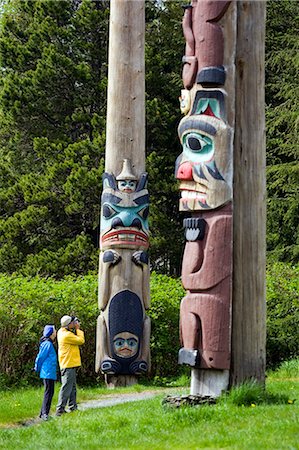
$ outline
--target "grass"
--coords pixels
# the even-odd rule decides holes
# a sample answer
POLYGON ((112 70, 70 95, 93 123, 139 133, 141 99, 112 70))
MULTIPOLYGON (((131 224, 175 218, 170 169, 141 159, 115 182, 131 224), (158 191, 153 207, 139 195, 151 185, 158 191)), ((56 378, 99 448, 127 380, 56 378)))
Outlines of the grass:
MULTIPOLYGON (((43 388, 42 386, 38 388, 34 387, 15 389, 8 389, 4 391, 0 391, 0 429, 10 425, 17 425, 30 419, 35 418, 39 415, 43 394, 43 388)), ((156 386, 151 388, 139 384, 125 388, 117 388, 112 391, 108 390, 104 387, 78 387, 77 397, 78 403, 101 398, 107 396, 128 393, 136 393, 150 390, 151 389, 157 390, 162 389, 156 386)), ((56 384, 51 410, 51 414, 55 414, 55 407, 57 403, 58 395, 60 384, 56 384)))
MULTIPOLYGON (((12 450, 18 448, 39 450, 62 449, 71 444, 81 449, 184 449, 208 448, 213 449, 270 449, 299 449, 299 359, 288 369, 288 377, 284 378, 286 367, 281 367, 277 372, 269 373, 266 392, 254 383, 248 383, 223 396, 216 405, 209 406, 174 408, 162 405, 163 393, 155 399, 74 413, 35 426, 4 429, 0 430, 0 448, 12 450)), ((1 409, 7 407, 3 400, 3 395, 7 395, 6 400, 13 405, 10 420, 13 421, 13 410, 17 416, 17 403, 27 402, 28 408, 39 408, 42 392, 41 390, 28 389, 0 394, 1 409)), ((78 397, 82 400, 98 396, 104 391, 93 389, 81 389, 78 397)))

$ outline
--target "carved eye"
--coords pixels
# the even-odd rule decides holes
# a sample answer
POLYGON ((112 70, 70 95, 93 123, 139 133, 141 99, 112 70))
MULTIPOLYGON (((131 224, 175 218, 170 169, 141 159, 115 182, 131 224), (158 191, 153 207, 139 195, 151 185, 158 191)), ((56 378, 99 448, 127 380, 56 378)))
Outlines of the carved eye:
POLYGON ((207 144, 207 142, 203 139, 202 139, 200 135, 193 133, 191 133, 186 136, 186 144, 189 149, 196 152, 200 152, 207 144))
POLYGON ((110 205, 104 204, 103 207, 102 215, 107 219, 111 218, 112 217, 116 214, 116 212, 110 205))
POLYGON ((147 219, 147 218, 149 214, 149 208, 148 206, 144 208, 138 212, 138 214, 141 218, 146 219, 147 219))

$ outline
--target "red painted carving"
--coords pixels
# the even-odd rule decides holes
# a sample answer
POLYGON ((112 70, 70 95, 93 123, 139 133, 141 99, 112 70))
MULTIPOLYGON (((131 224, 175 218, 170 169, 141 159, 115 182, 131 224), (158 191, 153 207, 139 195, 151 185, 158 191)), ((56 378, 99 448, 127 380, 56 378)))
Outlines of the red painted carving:
POLYGON ((181 304, 180 323, 181 340, 182 346, 186 351, 197 350, 199 355, 196 367, 203 368, 229 369, 230 363, 230 307, 232 263, 232 222, 231 203, 218 210, 193 214, 192 217, 199 217, 205 220, 206 224, 205 234, 203 240, 190 241, 186 243, 183 260, 182 275, 182 281, 187 293, 181 304))
MULTIPOLYGON (((183 58, 184 65, 183 70, 183 80, 185 89, 191 89, 196 79, 196 75, 201 73, 202 69, 215 68, 221 68, 223 65, 224 46, 222 29, 218 22, 224 15, 231 1, 221 0, 216 1, 204 0, 192 0, 191 5, 186 7, 183 22, 183 30, 186 41, 185 55, 183 58)), ((211 81, 205 77, 207 84, 224 84, 219 81, 215 81, 215 74, 211 81)))
POLYGON ((185 90, 182 94, 181 109, 186 115, 181 121, 178 129, 183 151, 176 161, 176 178, 180 180, 180 210, 190 215, 184 221, 186 241, 182 267, 182 282, 187 294, 181 303, 180 316, 180 333, 182 347, 179 352, 179 363, 199 369, 229 370, 230 364, 232 257, 232 150, 231 128, 225 118, 225 92, 218 87, 225 84, 224 51, 223 33, 219 22, 229 7, 230 1, 192 0, 191 5, 185 9, 183 28, 186 44, 183 72, 183 79, 185 90))

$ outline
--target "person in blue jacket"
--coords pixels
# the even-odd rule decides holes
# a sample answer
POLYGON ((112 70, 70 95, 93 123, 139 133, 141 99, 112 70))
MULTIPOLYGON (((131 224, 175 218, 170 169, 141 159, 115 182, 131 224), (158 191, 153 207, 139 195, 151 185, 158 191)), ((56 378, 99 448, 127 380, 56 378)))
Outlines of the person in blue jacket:
POLYGON ((56 337, 56 331, 54 325, 46 325, 43 332, 43 336, 40 341, 39 353, 36 358, 34 370, 40 374, 40 378, 43 379, 44 385, 44 394, 42 406, 40 414, 40 418, 44 420, 48 420, 51 406, 52 399, 54 394, 54 389, 55 381, 57 378, 57 355, 53 343, 56 337))

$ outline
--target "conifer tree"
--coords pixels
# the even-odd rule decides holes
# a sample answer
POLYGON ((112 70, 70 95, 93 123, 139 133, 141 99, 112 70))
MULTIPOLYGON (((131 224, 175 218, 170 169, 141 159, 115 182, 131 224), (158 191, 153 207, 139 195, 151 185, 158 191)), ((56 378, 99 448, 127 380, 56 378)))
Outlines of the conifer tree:
POLYGON ((59 276, 69 273, 81 273, 96 267, 96 256, 97 230, 104 149, 106 66, 108 11, 106 2, 96 1, 33 1, 11 0, 5 5, 0 36, 0 62, 2 74, 0 85, 0 150, 1 154, 0 181, 0 271, 59 276))
POLYGON ((268 254, 270 259, 295 262, 299 262, 299 138, 299 42, 298 38, 299 30, 299 3, 291 0, 272 1, 267 2, 266 64, 266 85, 267 161, 268 218, 267 227, 267 238, 268 254))

